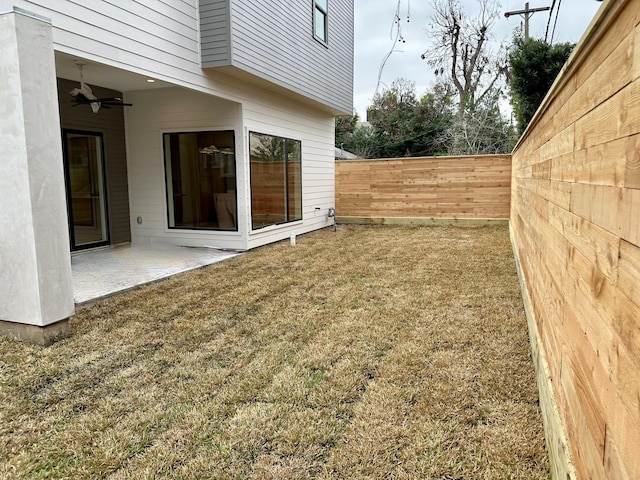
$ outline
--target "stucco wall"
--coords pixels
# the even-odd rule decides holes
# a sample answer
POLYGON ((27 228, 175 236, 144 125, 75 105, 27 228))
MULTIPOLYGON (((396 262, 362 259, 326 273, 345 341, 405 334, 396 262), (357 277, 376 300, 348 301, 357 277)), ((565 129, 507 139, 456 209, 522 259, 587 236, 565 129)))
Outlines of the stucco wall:
POLYGON ((9 11, 0 15, 0 43, 2 50, 0 57, 0 104, 2 108, 0 119, 0 149, 2 153, 0 183, 0 302, 0 324, 0 331, 19 338, 30 338, 40 343, 48 343, 47 335, 41 332, 39 339, 22 329, 11 329, 10 321, 42 327, 61 321, 72 315, 74 310, 66 213, 61 139, 58 115, 51 26, 48 22, 20 13, 9 11), (32 101, 36 94, 38 102, 32 101))
POLYGON ((541 399, 556 476, 575 475, 563 454, 571 454, 579 478, 640 478, 640 30, 640 0, 608 1, 602 7, 513 153, 511 231, 524 287, 534 354, 538 364, 541 399), (557 415, 553 412, 553 397, 557 403, 557 415), (566 427, 567 441, 563 440, 562 427, 566 427))

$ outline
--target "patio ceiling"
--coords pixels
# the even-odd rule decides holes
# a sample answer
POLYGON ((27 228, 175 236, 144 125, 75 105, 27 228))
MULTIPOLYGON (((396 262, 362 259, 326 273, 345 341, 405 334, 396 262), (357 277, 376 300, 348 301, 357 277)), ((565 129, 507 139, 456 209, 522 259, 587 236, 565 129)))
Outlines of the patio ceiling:
POLYGON ((91 85, 97 85, 123 92, 138 90, 145 90, 175 86, 170 83, 156 79, 152 84, 147 81, 150 77, 113 67, 83 58, 76 55, 71 55, 56 51, 55 53, 56 75, 57 77, 80 81, 80 73, 75 62, 79 60, 85 63, 83 70, 84 81, 91 85))

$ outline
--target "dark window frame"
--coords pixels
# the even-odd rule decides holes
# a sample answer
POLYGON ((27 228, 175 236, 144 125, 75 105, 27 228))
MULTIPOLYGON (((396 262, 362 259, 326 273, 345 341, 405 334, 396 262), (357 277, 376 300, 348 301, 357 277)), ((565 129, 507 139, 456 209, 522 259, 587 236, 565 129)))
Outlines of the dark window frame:
POLYGON ((107 165, 105 155, 104 131, 70 128, 61 128, 64 164, 65 194, 67 201, 68 228, 69 232, 71 251, 77 251, 90 249, 110 245, 111 241, 111 229, 109 213, 107 174, 107 165), (105 230, 105 239, 101 241, 81 244, 76 244, 76 238, 73 219, 72 204, 71 179, 69 168, 69 155, 68 134, 72 134, 92 136, 100 138, 100 148, 102 175, 101 182, 104 196, 103 200, 104 204, 105 230))
POLYGON ((303 210, 302 180, 302 141, 282 136, 254 131, 249 131, 248 136, 249 158, 250 210, 251 230, 256 231, 271 227, 303 221, 304 217, 303 210), (251 136, 253 135, 268 137, 284 141, 284 150, 283 154, 284 158, 284 188, 283 192, 284 202, 284 212, 285 220, 258 226, 254 226, 254 214, 253 201, 254 190, 253 186, 254 172, 251 157, 251 136), (290 166, 288 146, 289 142, 294 142, 298 143, 300 169, 298 179, 300 193, 299 196, 299 218, 290 218, 291 213, 290 197, 291 187, 289 180, 290 166))
POLYGON ((312 11, 313 20, 312 24, 313 31, 313 35, 314 39, 321 43, 325 46, 328 46, 329 42, 329 1, 331 0, 326 0, 327 5, 326 8, 319 4, 318 0, 313 0, 312 5, 313 13, 312 11), (323 37, 318 36, 316 32, 317 20, 318 15, 321 15, 324 20, 324 32, 323 37))
MULTIPOLYGON (((226 129, 222 130, 208 130, 186 131, 168 131, 162 133, 163 156, 164 184, 165 191, 166 211, 167 228, 171 230, 198 231, 202 232, 205 231, 225 233, 236 233, 239 231, 238 212, 238 179, 236 149, 236 133, 234 129, 226 129), (169 206, 170 199, 170 195, 174 195, 173 189, 169 189, 169 176, 167 170, 167 158, 166 145, 165 141, 167 136, 178 135, 216 134, 214 133, 231 134, 234 154, 234 170, 233 174, 235 185, 235 228, 206 227, 186 226, 171 226, 171 210, 169 206)), ((174 217, 173 222, 176 223, 174 210, 174 217)), ((175 203, 173 208, 175 209, 175 203)))

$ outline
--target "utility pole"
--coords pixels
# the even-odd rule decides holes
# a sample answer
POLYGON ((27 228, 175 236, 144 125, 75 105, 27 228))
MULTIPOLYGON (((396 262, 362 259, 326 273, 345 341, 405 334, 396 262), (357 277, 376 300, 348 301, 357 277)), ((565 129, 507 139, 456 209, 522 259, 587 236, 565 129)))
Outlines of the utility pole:
POLYGON ((529 18, 536 12, 546 11, 550 10, 550 6, 530 9, 529 6, 529 2, 526 2, 524 10, 513 11, 507 12, 503 15, 507 18, 512 15, 522 15, 524 18, 524 37, 525 41, 529 39, 529 18))

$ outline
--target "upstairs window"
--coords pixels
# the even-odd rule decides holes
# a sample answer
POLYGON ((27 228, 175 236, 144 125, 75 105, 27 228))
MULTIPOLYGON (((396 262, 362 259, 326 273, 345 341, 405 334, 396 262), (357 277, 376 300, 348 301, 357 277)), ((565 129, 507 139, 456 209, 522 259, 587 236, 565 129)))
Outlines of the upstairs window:
POLYGON ((314 0, 314 13, 313 17, 314 29, 314 37, 324 43, 328 43, 328 0, 314 0))

